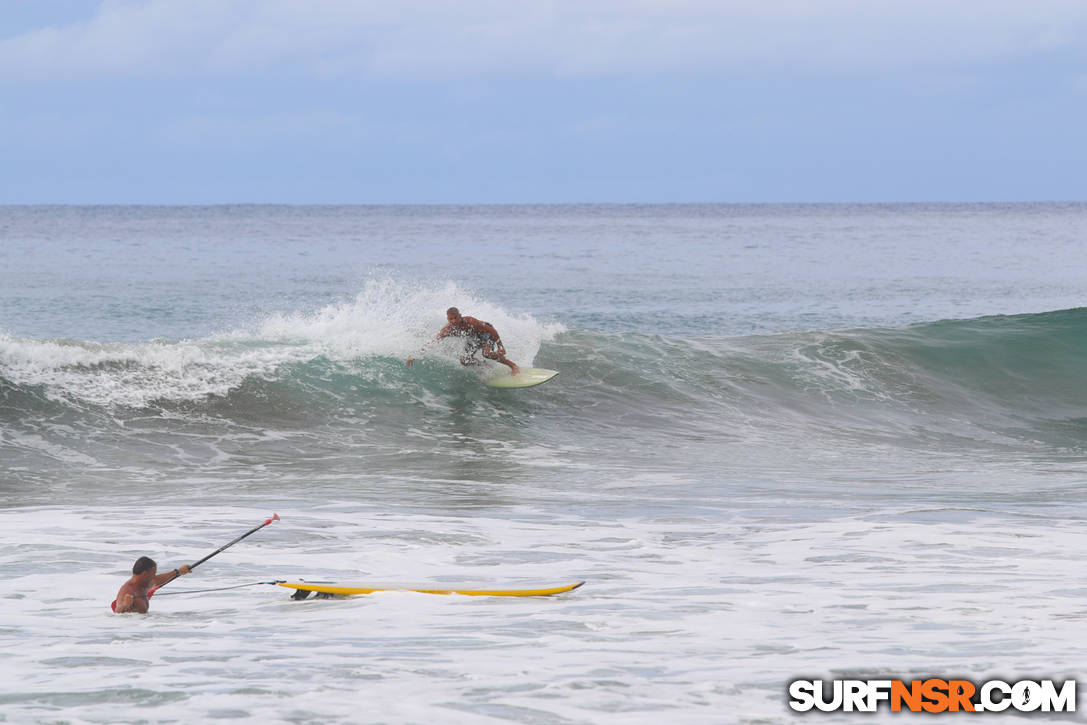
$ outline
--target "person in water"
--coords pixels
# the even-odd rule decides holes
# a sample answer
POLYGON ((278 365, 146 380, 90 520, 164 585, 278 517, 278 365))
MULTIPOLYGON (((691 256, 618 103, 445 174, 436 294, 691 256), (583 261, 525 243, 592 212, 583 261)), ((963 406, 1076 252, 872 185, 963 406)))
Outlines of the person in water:
POLYGON ((156 563, 148 557, 144 556, 136 560, 132 570, 132 577, 122 585, 115 600, 111 606, 116 613, 125 613, 132 612, 144 614, 148 612, 150 592, 179 576, 187 574, 191 571, 189 566, 185 565, 158 576, 156 563))
MULTIPOLYGON (((430 344, 446 337, 453 336, 466 338, 464 352, 459 359, 462 365, 482 364, 474 357, 476 352, 481 352, 484 357, 506 365, 510 368, 513 375, 517 375, 521 369, 505 356, 506 351, 501 341, 500 335, 494 326, 470 316, 462 316, 458 308, 452 307, 447 310, 447 325, 441 329, 433 340, 424 345, 424 349, 430 344)), ((413 357, 406 360, 408 366, 413 365, 413 357)))

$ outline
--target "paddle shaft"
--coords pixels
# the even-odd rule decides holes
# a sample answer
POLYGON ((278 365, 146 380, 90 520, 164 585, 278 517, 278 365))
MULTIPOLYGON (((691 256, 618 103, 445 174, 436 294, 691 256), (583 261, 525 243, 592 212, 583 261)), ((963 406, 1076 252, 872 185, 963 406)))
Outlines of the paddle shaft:
MULTIPOLYGON (((274 512, 272 517, 267 519, 261 524, 255 527, 189 566, 190 571, 230 547, 239 542, 245 538, 275 521, 281 520, 274 512)), ((176 574, 148 592, 148 598, 160 588, 164 586, 180 576, 180 572, 176 574)))

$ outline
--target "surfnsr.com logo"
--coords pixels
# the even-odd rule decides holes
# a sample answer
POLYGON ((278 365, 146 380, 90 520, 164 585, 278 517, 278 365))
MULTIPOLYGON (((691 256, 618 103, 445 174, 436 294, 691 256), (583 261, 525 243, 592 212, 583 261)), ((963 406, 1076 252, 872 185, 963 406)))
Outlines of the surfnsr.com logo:
POLYGON ((1009 710, 1024 712, 1076 712, 1076 681, 1024 680, 1011 683, 1000 680, 992 680, 977 684, 967 680, 930 678, 910 681, 883 679, 857 680, 795 680, 788 685, 789 705, 796 712, 821 711, 876 712, 884 702, 893 713, 902 711, 934 713, 955 712, 1001 712, 1009 710))

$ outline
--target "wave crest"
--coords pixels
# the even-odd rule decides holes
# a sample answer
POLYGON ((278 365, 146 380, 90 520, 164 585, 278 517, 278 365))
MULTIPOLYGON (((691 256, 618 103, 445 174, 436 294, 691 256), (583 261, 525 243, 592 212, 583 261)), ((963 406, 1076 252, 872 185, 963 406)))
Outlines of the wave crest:
MULTIPOLYGON (((313 312, 276 313, 261 322, 254 331, 235 331, 198 340, 166 341, 159 340, 135 344, 69 340, 31 340, 0 336, 0 375, 12 385, 42 388, 50 398, 103 407, 141 408, 157 404, 225 397, 250 380, 277 381, 300 376, 320 378, 329 365, 359 370, 391 360, 402 361, 413 354, 445 324, 445 309, 454 304, 497 325, 512 359, 530 361, 537 355, 541 343, 564 329, 561 325, 541 323, 529 316, 515 316, 450 284, 436 289, 410 289, 390 281, 370 281, 354 300, 327 306, 313 312)), ((454 352, 449 345, 436 348, 437 355, 453 358, 454 352)))

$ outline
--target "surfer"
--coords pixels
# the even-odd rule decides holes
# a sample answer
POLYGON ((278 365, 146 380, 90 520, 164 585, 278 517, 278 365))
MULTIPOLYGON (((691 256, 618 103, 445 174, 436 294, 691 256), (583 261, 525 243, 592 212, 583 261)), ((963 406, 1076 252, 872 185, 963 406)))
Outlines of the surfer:
MULTIPOLYGON (((513 375, 517 375, 520 371, 519 367, 505 356, 506 351, 503 345, 499 334, 494 326, 470 316, 462 316, 457 307, 450 307, 447 311, 447 325, 441 329, 433 340, 424 345, 423 350, 428 345, 446 337, 453 336, 466 338, 464 351, 460 358, 461 365, 475 365, 483 364, 474 357, 476 352, 480 352, 486 358, 509 366, 513 375)), ((406 360, 408 367, 414 363, 414 357, 406 360)))
POLYGON ((190 566, 185 565, 161 575, 157 575, 157 565, 150 557, 142 556, 133 564, 132 577, 122 585, 115 600, 111 606, 116 613, 123 613, 132 612, 144 614, 148 612, 149 606, 149 599, 154 590, 177 577, 191 572, 190 566))

